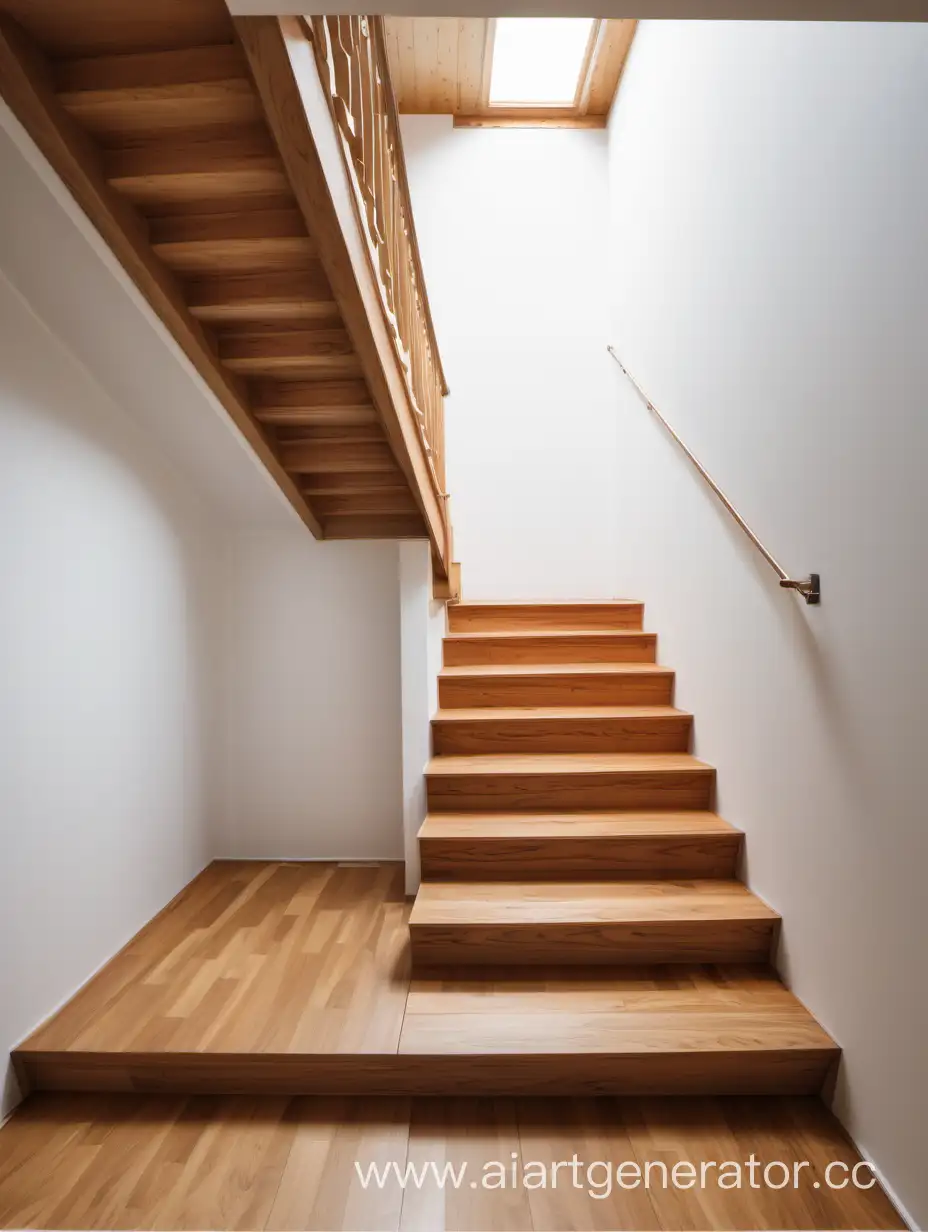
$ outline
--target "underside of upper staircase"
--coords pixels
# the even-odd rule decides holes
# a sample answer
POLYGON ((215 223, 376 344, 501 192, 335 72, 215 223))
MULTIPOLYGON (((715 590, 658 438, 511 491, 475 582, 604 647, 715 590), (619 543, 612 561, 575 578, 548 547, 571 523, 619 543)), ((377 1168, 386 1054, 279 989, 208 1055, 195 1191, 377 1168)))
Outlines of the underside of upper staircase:
MULTIPOLYGON (((401 236, 383 225, 384 201, 371 222, 355 205, 366 190, 372 150, 351 151, 338 129, 338 84, 326 89, 325 49, 305 22, 231 17, 223 0, 159 0, 141 7, 104 0, 0 0, 0 92, 314 535, 325 539, 429 537, 438 576, 445 577, 452 549, 443 476, 441 402, 445 389, 407 202, 401 236)), ((376 77, 382 132, 389 132, 391 158, 402 160, 389 83, 384 73, 376 77)))

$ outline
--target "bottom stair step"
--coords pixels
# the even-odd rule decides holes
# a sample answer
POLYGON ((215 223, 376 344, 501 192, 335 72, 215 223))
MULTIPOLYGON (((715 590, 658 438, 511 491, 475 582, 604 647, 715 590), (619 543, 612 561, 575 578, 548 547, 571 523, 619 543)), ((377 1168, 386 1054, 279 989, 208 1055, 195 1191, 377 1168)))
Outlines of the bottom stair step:
POLYGON ((547 970, 533 973, 475 971, 472 979, 444 970, 412 980, 400 1043, 400 1055, 441 1056, 448 1075, 465 1071, 467 1058, 474 1062, 470 1075, 474 1091, 490 1089, 516 1093, 617 1092, 632 1094, 812 1093, 820 1091, 840 1052, 835 1043, 769 968, 727 968, 664 967, 652 968, 547 970))
POLYGON ((422 882, 409 921, 413 964, 542 964, 579 962, 600 964, 767 961, 780 917, 738 881, 702 881, 552 882, 422 882))
POLYGON ((407 1095, 632 1095, 817 1094, 840 1055, 835 1043, 769 968, 687 966, 510 970, 493 967, 458 972, 440 969, 412 980, 399 1033, 379 1048, 344 1048, 318 1031, 304 1040, 300 1051, 159 1050, 106 1052, 24 1046, 15 1052, 17 1067, 31 1089, 275 1095, 324 1094, 407 1095))

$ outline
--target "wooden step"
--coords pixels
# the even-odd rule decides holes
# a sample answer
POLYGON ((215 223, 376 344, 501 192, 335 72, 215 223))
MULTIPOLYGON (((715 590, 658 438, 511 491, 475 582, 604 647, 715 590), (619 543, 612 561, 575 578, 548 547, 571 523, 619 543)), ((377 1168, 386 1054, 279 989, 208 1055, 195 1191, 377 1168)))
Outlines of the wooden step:
POLYGON ((687 754, 650 753, 646 754, 617 753, 613 754, 507 754, 435 756, 425 768, 429 811, 479 811, 612 810, 709 809, 712 804, 715 769, 687 754))
POLYGON ((275 146, 265 126, 242 126, 235 134, 201 140, 190 131, 163 140, 146 142, 103 152, 103 173, 111 186, 141 207, 160 214, 175 206, 185 206, 192 202, 222 202, 227 212, 234 212, 242 205, 258 206, 270 198, 291 195, 290 185, 275 146))
POLYGON ((368 472, 376 473, 399 474, 394 456, 386 442, 357 442, 346 435, 343 439, 312 442, 305 441, 286 443, 280 448, 281 460, 288 471, 297 474, 356 474, 368 472))
POLYGON ((443 639, 443 661, 446 666, 458 666, 492 664, 555 664, 629 662, 655 662, 656 635, 635 630, 615 630, 591 632, 565 631, 553 633, 457 633, 443 639))
POLYGON ((837 1045, 769 969, 750 967, 670 967, 535 971, 530 974, 475 970, 473 977, 440 968, 412 979, 399 1047, 400 1056, 440 1058, 444 1083, 463 1075, 466 1059, 474 1060, 470 1092, 493 1090, 524 1094, 545 1092, 621 1092, 627 1094, 818 1093, 839 1056, 837 1045))
POLYGON ((222 363, 233 372, 263 377, 300 378, 314 373, 321 379, 335 380, 360 374, 360 364, 346 330, 325 328, 281 329, 277 331, 255 329, 223 334, 219 340, 219 357, 222 363))
POLYGON ((481 707, 636 705, 669 705, 672 701, 674 674, 670 669, 651 663, 628 663, 582 664, 541 664, 482 665, 443 668, 439 675, 439 703, 442 708, 481 707))
POLYGON ((516 603, 470 602, 451 605, 448 612, 450 632, 482 632, 563 630, 568 631, 629 629, 641 630, 644 606, 639 602, 614 600, 601 602, 534 602, 516 603))
POLYGON ((417 964, 536 964, 579 963, 614 964, 701 962, 767 962, 780 917, 741 883, 732 880, 656 881, 535 883, 527 882, 422 882, 409 921, 413 961, 417 964))
POLYGON ((365 383, 360 380, 327 383, 319 382, 264 380, 253 384, 253 412, 260 421, 276 425, 320 425, 349 426, 370 425, 379 421, 365 383))
POLYGON ((190 313, 199 320, 218 326, 229 325, 267 325, 309 322, 337 326, 339 322, 337 306, 330 288, 317 262, 306 262, 303 268, 259 274, 245 274, 199 277, 188 282, 185 286, 190 313))
POLYGON ((307 473, 300 488, 311 501, 320 496, 362 494, 377 492, 403 492, 408 490, 404 474, 395 466, 392 470, 349 472, 334 470, 323 472, 307 473))
POLYGON ((155 137, 191 129, 201 132, 210 127, 254 126, 262 117, 246 61, 237 45, 227 44, 154 52, 100 56, 53 63, 54 83, 61 106, 73 119, 104 144, 114 145, 128 138, 155 137))
POLYGON ((617 752, 686 752, 691 740, 692 716, 669 706, 578 706, 572 707, 521 708, 488 707, 439 710, 432 719, 433 750, 435 754, 617 752))
POLYGON ((323 537, 327 539, 378 540, 382 539, 401 540, 428 538, 428 532, 421 514, 367 514, 332 516, 323 520, 323 537))
POLYGON ((600 879, 604 876, 666 878, 734 878, 743 835, 712 812, 688 812, 632 813, 579 812, 573 813, 429 813, 419 833, 422 874, 426 880, 578 880, 584 877, 600 879))

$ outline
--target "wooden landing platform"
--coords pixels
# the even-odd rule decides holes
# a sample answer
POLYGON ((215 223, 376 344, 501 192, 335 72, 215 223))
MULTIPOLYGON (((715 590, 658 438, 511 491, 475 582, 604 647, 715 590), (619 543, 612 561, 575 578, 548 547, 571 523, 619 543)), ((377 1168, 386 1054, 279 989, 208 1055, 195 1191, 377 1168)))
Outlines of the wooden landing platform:
POLYGON ((509 970, 502 966, 411 975, 408 922, 402 866, 217 862, 205 870, 65 1007, 18 1048, 13 1057, 27 1085, 34 1089, 240 1094, 634 1094, 817 1093, 837 1056, 836 1045, 769 969, 762 966, 686 966, 509 970))

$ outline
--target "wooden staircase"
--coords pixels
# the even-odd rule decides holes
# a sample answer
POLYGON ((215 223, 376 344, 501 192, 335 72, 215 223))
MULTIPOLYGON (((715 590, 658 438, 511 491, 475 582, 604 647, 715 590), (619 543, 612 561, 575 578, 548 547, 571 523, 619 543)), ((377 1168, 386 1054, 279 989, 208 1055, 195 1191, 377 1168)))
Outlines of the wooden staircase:
MULTIPOLYGON (((276 18, 232 18, 222 0, 182 0, 141 13, 108 0, 0 0, 0 93, 313 534, 324 539, 431 538, 437 578, 444 579, 450 566, 450 523, 444 489, 442 395, 446 391, 424 287, 415 283, 410 264, 419 257, 407 201, 402 264, 389 270, 389 287, 408 310, 401 320, 384 299, 380 278, 389 263, 365 254, 364 217, 328 188, 346 177, 331 108, 321 94, 308 33, 292 18, 286 31, 276 18), (312 115, 304 104, 319 95, 312 115)), ((390 137, 391 191, 406 191, 399 133, 390 137)), ((396 236, 376 231, 375 241, 394 252, 396 236)))
POLYGON ((420 834, 423 882, 410 909, 401 865, 218 861, 205 870, 66 1005, 12 1054, 24 1089, 246 1094, 593 1095, 811 1094, 821 1090, 840 1054, 834 1042, 778 978, 768 962, 779 924, 778 915, 736 878, 742 835, 713 811, 714 771, 686 752, 692 720, 672 706, 672 673, 654 664, 655 640, 642 633, 639 604, 452 606, 435 728, 435 756, 427 770, 429 812, 420 834))
POLYGON ((712 810, 716 772, 687 752, 693 720, 672 706, 673 672, 655 663, 656 638, 643 632, 641 604, 617 602, 589 604, 458 604, 450 607, 434 732, 434 756, 426 771, 429 813, 419 834, 423 880, 409 920, 414 972, 404 1035, 415 1035, 417 995, 431 989, 418 1040, 449 1047, 456 1030, 462 1049, 507 1056, 515 1072, 543 1054, 564 1082, 588 1081, 598 1056, 603 1089, 680 1091, 819 1090, 838 1053, 834 1043, 768 968, 780 917, 736 878, 742 835, 712 810))

